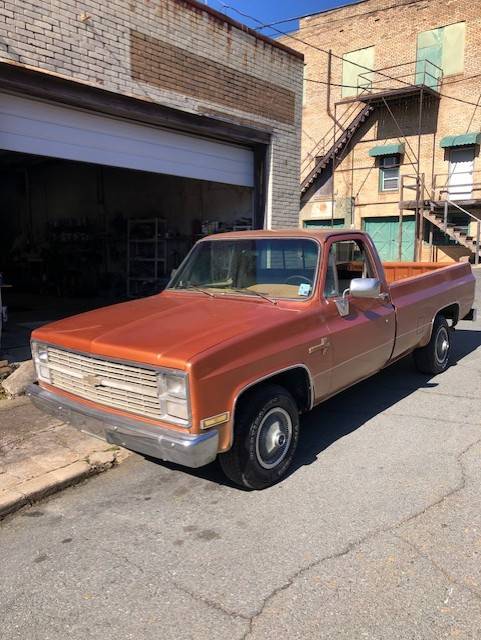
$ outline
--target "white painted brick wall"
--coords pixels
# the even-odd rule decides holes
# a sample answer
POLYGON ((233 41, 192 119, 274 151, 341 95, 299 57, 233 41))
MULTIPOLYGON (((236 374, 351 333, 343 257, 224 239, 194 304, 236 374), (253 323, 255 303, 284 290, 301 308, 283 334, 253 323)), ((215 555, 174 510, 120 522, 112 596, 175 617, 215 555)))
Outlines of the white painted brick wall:
POLYGON ((248 122, 273 131, 270 207, 267 221, 274 227, 297 226, 299 213, 299 183, 303 61, 199 10, 180 0, 117 0, 106 2, 87 0, 80 2, 73 0, 0 0, 0 60, 14 62, 55 73, 126 95, 139 97, 194 113, 222 112, 229 121, 248 122), (283 123, 187 96, 132 80, 130 70, 130 29, 134 29, 195 54, 214 60, 258 79, 290 90, 296 94, 295 118, 292 124, 283 123), (91 17, 85 22, 80 21, 81 13, 91 17))

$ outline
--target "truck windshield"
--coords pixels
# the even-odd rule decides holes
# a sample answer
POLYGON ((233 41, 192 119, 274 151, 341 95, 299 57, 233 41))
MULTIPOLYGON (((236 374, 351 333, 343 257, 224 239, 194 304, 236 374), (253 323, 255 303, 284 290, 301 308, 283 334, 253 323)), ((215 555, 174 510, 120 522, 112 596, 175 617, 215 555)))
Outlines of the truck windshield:
POLYGON ((273 298, 306 299, 312 295, 319 256, 319 246, 315 241, 301 238, 264 239, 206 240, 197 244, 188 258, 179 269, 169 285, 169 289, 202 291, 208 294, 224 293, 249 295, 273 298))

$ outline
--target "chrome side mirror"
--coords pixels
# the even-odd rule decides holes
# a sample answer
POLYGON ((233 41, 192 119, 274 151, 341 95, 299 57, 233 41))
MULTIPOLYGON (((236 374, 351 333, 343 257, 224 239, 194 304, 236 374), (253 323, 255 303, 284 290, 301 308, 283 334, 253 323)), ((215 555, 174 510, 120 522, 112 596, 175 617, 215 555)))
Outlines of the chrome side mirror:
POLYGON ((356 298, 379 298, 381 294, 381 283, 378 279, 372 278, 356 278, 351 281, 350 290, 351 295, 356 298))

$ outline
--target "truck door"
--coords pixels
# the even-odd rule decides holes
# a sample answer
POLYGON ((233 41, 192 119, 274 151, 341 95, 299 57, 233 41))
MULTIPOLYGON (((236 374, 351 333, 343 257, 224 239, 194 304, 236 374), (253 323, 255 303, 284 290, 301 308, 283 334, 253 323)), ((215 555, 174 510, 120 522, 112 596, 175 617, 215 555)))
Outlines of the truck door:
POLYGON ((352 239, 341 239, 326 243, 327 263, 325 270, 324 302, 329 330, 333 361, 331 380, 331 391, 335 392, 352 384, 380 370, 389 360, 393 349, 395 338, 395 310, 390 300, 382 297, 374 299, 347 297, 349 304, 349 315, 341 316, 335 303, 335 298, 342 296, 344 291, 349 289, 352 278, 373 277, 384 281, 363 239, 359 237, 352 239))

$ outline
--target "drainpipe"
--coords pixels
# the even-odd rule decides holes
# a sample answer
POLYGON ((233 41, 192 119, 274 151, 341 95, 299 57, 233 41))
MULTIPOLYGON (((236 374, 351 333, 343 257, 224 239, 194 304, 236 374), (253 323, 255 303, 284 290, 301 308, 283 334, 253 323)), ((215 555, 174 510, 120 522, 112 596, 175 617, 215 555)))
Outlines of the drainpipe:
POLYGON ((336 118, 335 114, 331 111, 331 94, 332 72, 332 51, 333 50, 329 49, 328 56, 328 63, 327 86, 327 92, 326 96, 327 100, 326 108, 328 116, 334 121, 335 125, 339 126, 342 132, 345 130, 336 118))

